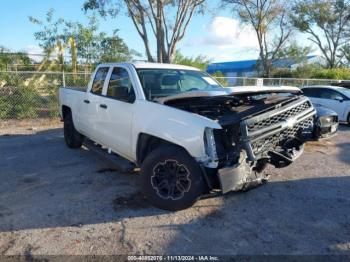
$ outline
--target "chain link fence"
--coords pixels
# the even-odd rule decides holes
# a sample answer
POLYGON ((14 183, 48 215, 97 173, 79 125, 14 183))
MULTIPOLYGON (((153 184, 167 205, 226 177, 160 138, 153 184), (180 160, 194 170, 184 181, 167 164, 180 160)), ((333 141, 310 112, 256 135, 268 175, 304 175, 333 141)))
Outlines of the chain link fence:
POLYGON ((262 84, 266 86, 294 86, 299 87, 317 85, 331 85, 337 83, 342 80, 322 79, 310 79, 288 78, 257 78, 237 77, 219 77, 215 78, 225 87, 240 86, 253 86, 258 84, 258 82, 262 80, 262 84))
POLYGON ((0 72, 0 120, 19 119, 53 118, 58 118, 58 91, 60 86, 67 85, 82 87, 86 86, 89 80, 90 74, 74 74, 68 73, 64 74, 55 72, 11 72, 0 72))
MULTIPOLYGON (((7 71, 5 72, 0 72, 0 121, 47 118, 51 119, 58 117, 58 91, 60 86, 71 86, 85 88, 89 82, 90 74, 86 73, 77 73, 77 74, 57 72, 39 72, 7 71)), ((273 86, 287 85, 299 87, 309 85, 328 85, 339 81, 333 80, 310 79, 266 78, 262 80, 264 85, 273 86)), ((258 78, 228 77, 221 77, 216 79, 224 86, 248 86, 255 85, 259 82, 258 78)))

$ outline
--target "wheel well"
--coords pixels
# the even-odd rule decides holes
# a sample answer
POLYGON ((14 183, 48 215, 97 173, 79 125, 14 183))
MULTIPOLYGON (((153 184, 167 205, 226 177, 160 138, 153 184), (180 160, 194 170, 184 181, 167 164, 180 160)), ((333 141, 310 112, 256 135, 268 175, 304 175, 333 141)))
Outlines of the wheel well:
MULTIPOLYGON (((183 151, 188 153, 188 151, 184 148, 178 145, 160 138, 159 137, 155 137, 151 135, 143 133, 141 133, 138 139, 136 155, 137 159, 137 166, 141 166, 147 155, 148 154, 157 148, 161 146, 175 146, 182 149, 183 151)), ((201 166, 202 172, 203 170, 202 175, 204 176, 206 184, 207 185, 209 189, 211 189, 215 187, 219 188, 219 181, 216 175, 217 171, 218 170, 210 170, 201 166)))
POLYGON ((64 119, 67 115, 67 114, 71 113, 71 111, 70 107, 63 105, 62 108, 62 118, 64 119))
POLYGON ((171 145, 179 147, 185 150, 186 151, 184 148, 171 142, 165 140, 148 134, 144 133, 140 134, 138 138, 136 156, 138 165, 141 165, 144 160, 149 153, 157 148, 161 146, 167 145, 169 146, 171 145))

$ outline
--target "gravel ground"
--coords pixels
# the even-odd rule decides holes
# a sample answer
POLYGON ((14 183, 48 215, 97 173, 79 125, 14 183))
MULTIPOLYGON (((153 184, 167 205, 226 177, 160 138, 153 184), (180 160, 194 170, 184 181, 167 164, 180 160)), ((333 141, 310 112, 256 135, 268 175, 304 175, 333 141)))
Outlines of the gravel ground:
POLYGON ((35 119, 13 120, 1 120, 0 123, 0 136, 3 135, 15 135, 34 134, 34 132, 38 132, 47 130, 49 129, 58 128, 62 126, 62 124, 59 118, 40 118, 39 119, 35 119))
POLYGON ((0 136, 0 254, 11 255, 27 255, 98 254, 214 254, 218 255, 233 254, 350 254, 350 127, 342 126, 338 136, 327 141, 310 143, 306 148, 304 155, 292 165, 284 169, 273 169, 270 183, 245 193, 231 193, 224 196, 199 201, 193 208, 174 213, 162 211, 149 206, 139 191, 139 177, 138 173, 126 174, 118 173, 111 164, 99 155, 86 149, 72 150, 66 148, 61 128, 42 130, 26 130, 22 135, 0 136))

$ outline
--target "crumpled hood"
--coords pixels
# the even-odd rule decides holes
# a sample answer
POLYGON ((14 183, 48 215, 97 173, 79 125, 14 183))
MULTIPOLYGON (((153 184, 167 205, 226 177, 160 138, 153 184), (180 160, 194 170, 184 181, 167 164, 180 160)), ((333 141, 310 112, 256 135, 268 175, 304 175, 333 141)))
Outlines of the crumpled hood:
POLYGON ((174 100, 190 98, 201 97, 211 97, 218 96, 237 95, 250 94, 257 93, 255 94, 272 93, 301 93, 301 90, 299 88, 290 86, 240 86, 236 87, 219 88, 207 90, 196 90, 182 93, 164 97, 157 98, 154 100, 162 104, 163 104, 169 101, 174 100))

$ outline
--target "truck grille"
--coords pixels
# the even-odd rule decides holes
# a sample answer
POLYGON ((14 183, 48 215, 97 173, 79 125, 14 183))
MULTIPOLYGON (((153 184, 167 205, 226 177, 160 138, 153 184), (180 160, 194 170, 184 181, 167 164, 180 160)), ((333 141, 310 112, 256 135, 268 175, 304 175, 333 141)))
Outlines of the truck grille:
POLYGON ((298 123, 294 126, 292 128, 288 128, 281 131, 272 135, 259 139, 259 138, 253 141, 252 143, 252 147, 254 154, 257 154, 263 151, 266 151, 274 149, 275 147, 280 145, 290 138, 294 138, 299 136, 301 132, 306 131, 312 131, 314 121, 314 117, 312 116, 298 123))
POLYGON ((258 122, 256 122, 247 126, 249 132, 251 132, 256 131, 269 126, 280 123, 287 120, 288 118, 293 117, 299 114, 307 109, 311 107, 311 102, 307 101, 295 107, 276 115, 271 117, 266 118, 258 122))
POLYGON ((304 97, 300 97, 299 99, 274 110, 273 111, 264 113, 245 120, 241 122, 240 126, 243 144, 247 152, 249 160, 254 161, 262 156, 269 151, 275 151, 279 145, 283 147, 287 140, 298 139, 303 140, 312 136, 314 128, 315 116, 316 111, 309 100, 304 97))

